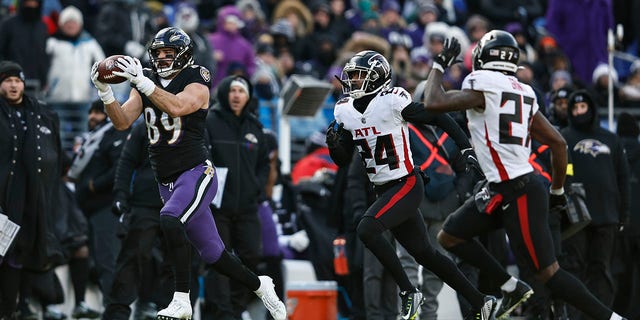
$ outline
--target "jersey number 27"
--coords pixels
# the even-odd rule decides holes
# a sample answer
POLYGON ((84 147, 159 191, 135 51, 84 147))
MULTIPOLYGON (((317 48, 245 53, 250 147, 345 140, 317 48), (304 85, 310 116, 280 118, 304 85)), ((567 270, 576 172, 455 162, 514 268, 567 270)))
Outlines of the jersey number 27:
POLYGON ((534 98, 510 92, 503 92, 500 105, 503 107, 510 102, 514 103, 514 114, 506 113, 499 113, 499 142, 502 144, 514 144, 526 146, 529 142, 528 129, 532 120, 532 117, 534 98), (513 123, 522 124, 524 120, 523 117, 523 105, 529 106, 527 132, 526 137, 515 136, 512 129, 513 123))

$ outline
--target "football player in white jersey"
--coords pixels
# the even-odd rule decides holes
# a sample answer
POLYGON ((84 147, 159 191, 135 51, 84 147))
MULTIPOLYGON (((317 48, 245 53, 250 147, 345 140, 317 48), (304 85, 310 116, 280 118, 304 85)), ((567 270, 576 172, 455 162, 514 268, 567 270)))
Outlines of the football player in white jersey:
POLYGON ((402 267, 394 248, 382 235, 384 231, 390 230, 398 242, 423 266, 432 271, 453 288, 462 294, 481 315, 480 319, 492 319, 497 306, 496 298, 479 292, 465 277, 450 259, 436 251, 429 242, 426 228, 418 207, 424 195, 424 183, 419 170, 415 170, 409 146, 409 134, 407 122, 432 124, 440 127, 451 136, 463 152, 469 166, 477 165, 468 138, 451 117, 444 114, 434 114, 427 111, 422 103, 412 101, 411 95, 402 87, 391 87, 391 69, 388 62, 380 53, 366 50, 358 53, 347 62, 342 73, 341 82, 346 96, 337 102, 334 110, 335 120, 327 131, 327 142, 333 160, 340 166, 348 165, 355 147, 360 154, 370 180, 378 197, 376 201, 368 208, 357 227, 358 236, 393 276, 401 291, 402 308, 401 313, 402 319, 415 319, 423 298, 421 292, 412 285, 402 267))
POLYGON ((443 247, 476 266, 502 284, 503 300, 496 316, 503 320, 520 303, 528 298, 533 292, 528 285, 510 276, 490 254, 473 238, 497 228, 505 228, 519 268, 529 268, 535 272, 536 276, 556 297, 566 301, 596 320, 623 319, 594 297, 578 279, 559 267, 555 254, 548 222, 549 207, 566 207, 566 200, 563 187, 566 173, 567 157, 566 143, 560 134, 541 113, 533 89, 529 86, 518 81, 515 76, 519 54, 517 43, 511 34, 500 30, 493 30, 482 37, 473 53, 473 72, 463 80, 462 90, 443 91, 442 86, 443 69, 453 64, 460 51, 457 39, 447 39, 443 52, 436 57, 425 88, 425 103, 428 110, 442 112, 466 110, 473 147, 477 153, 479 163, 488 181, 475 195, 448 217, 438 238, 443 247), (541 181, 533 177, 533 169, 529 162, 531 138, 550 146, 552 155, 552 180, 550 190, 546 190, 541 181))

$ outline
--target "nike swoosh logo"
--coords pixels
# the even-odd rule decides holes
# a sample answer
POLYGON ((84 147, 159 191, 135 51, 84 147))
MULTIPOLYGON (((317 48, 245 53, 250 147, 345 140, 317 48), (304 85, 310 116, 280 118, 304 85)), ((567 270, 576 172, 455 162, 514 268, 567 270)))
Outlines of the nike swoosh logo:
POLYGON ((506 204, 502 206, 501 205, 502 210, 506 210, 510 205, 511 204, 506 204))

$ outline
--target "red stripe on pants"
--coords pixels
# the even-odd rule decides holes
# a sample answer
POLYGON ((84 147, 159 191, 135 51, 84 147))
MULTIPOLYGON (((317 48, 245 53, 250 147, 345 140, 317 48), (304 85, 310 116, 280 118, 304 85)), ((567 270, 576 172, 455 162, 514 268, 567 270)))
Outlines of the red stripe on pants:
POLYGON ((531 236, 529 224, 528 208, 527 203, 527 198, 526 194, 518 198, 517 202, 518 208, 518 217, 519 215, 521 233, 525 244, 533 262, 537 271, 540 269, 538 260, 533 243, 531 236))
POLYGON ((412 189, 416 182, 416 175, 412 175, 407 178, 405 183, 401 189, 391 197, 390 201, 378 212, 376 213, 375 218, 379 217, 389 210, 392 207, 401 199, 412 189))

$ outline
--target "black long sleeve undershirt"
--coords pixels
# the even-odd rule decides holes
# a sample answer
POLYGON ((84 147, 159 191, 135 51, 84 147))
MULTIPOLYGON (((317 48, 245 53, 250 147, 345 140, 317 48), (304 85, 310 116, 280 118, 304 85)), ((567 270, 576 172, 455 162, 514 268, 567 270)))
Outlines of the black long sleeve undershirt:
POLYGON ((471 148, 471 146, 469 139, 465 133, 455 121, 452 117, 445 113, 437 113, 431 112, 424 108, 424 104, 417 102, 413 102, 404 109, 401 114, 406 121, 416 123, 432 125, 439 127, 447 133, 454 141, 460 150, 471 148))

